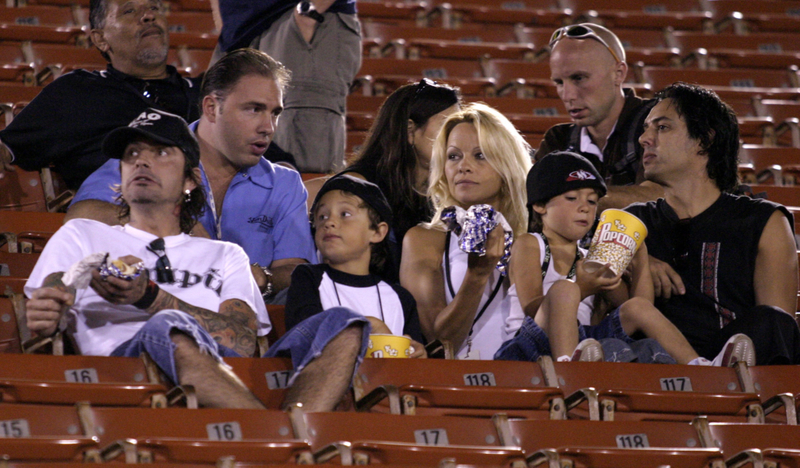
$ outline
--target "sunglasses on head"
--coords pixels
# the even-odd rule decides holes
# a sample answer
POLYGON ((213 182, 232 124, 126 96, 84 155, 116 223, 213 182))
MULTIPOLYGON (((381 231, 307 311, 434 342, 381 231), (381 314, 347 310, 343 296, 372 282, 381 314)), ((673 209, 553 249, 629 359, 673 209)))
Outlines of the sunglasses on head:
POLYGON ((166 255, 165 248, 165 242, 163 238, 157 238, 148 245, 147 250, 157 255, 159 257, 156 263, 157 283, 173 283, 175 280, 170 261, 166 255))
POLYGON ((570 25, 557 29, 550 38, 549 47, 552 49, 556 43, 565 37, 580 39, 591 38, 596 40, 602 44, 612 55, 617 62, 623 62, 620 58, 608 43, 591 29, 582 25, 570 25))

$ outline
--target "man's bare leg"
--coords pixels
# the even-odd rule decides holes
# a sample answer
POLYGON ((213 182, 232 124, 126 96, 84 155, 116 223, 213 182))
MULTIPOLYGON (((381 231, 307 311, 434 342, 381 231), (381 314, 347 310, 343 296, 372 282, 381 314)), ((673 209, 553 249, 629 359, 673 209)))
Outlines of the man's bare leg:
POLYGON ((184 333, 178 332, 172 332, 170 336, 176 347, 174 354, 176 369, 180 384, 194 386, 199 404, 205 407, 228 408, 264 409, 263 405, 247 388, 236 375, 216 361, 212 356, 201 352, 196 343, 184 333))
POLYGON ((348 327, 328 343, 319 357, 311 361, 296 378, 285 399, 283 407, 287 408, 295 403, 302 403, 305 410, 310 412, 327 411, 332 411, 349 388, 360 348, 364 323, 358 323, 348 327))

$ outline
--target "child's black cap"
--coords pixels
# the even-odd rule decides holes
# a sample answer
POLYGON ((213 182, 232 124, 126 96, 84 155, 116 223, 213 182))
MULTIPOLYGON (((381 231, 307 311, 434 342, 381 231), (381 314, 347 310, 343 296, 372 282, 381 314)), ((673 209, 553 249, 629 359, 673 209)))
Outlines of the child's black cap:
POLYGON ((328 179, 320 189, 315 198, 310 213, 314 213, 321 198, 328 192, 334 190, 339 190, 350 193, 360 198, 368 205, 376 211, 381 221, 387 223, 391 228, 392 222, 392 210, 386 198, 380 188, 376 185, 372 183, 347 174, 340 174, 328 179))
POLYGON ((607 193, 607 188, 603 179, 592 163, 583 156, 570 152, 554 152, 547 155, 535 164, 528 173, 526 183, 528 200, 527 204, 530 208, 533 204, 546 202, 552 198, 569 191, 584 188, 592 188, 596 190, 601 198, 607 193))

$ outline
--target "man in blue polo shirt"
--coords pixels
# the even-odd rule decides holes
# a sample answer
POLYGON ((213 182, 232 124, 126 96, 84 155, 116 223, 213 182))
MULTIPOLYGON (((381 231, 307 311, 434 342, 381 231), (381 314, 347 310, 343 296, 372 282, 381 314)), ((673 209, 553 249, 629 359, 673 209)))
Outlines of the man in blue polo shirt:
MULTIPOLYGON (((309 227, 306 203, 307 193, 297 172, 271 163, 262 157, 272 139, 278 117, 282 110, 283 90, 289 82, 288 74, 282 65, 262 52, 250 49, 243 49, 228 54, 207 71, 201 90, 201 119, 190 126, 200 141, 202 180, 208 196, 206 209, 193 233, 232 242, 242 246, 253 264, 253 273, 265 299, 278 304, 284 295, 277 295, 288 287, 294 266, 314 259, 314 246, 309 227)), ((89 177, 80 188, 66 218, 91 218, 111 224, 119 224, 114 185, 119 183, 119 164, 112 160, 89 177)))

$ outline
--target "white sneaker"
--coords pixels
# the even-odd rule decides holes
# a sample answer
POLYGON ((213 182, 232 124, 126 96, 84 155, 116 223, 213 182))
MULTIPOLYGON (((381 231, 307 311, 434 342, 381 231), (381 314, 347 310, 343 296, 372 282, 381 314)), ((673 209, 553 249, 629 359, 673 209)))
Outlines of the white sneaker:
POLYGON ((735 334, 727 341, 720 352, 711 363, 715 366, 729 367, 733 365, 737 362, 744 362, 749 366, 755 366, 755 352, 752 340, 746 334, 735 334))
POLYGON ((578 344, 571 358, 571 361, 594 362, 600 362, 604 361, 604 353, 601 345, 596 339, 588 338, 578 344))

